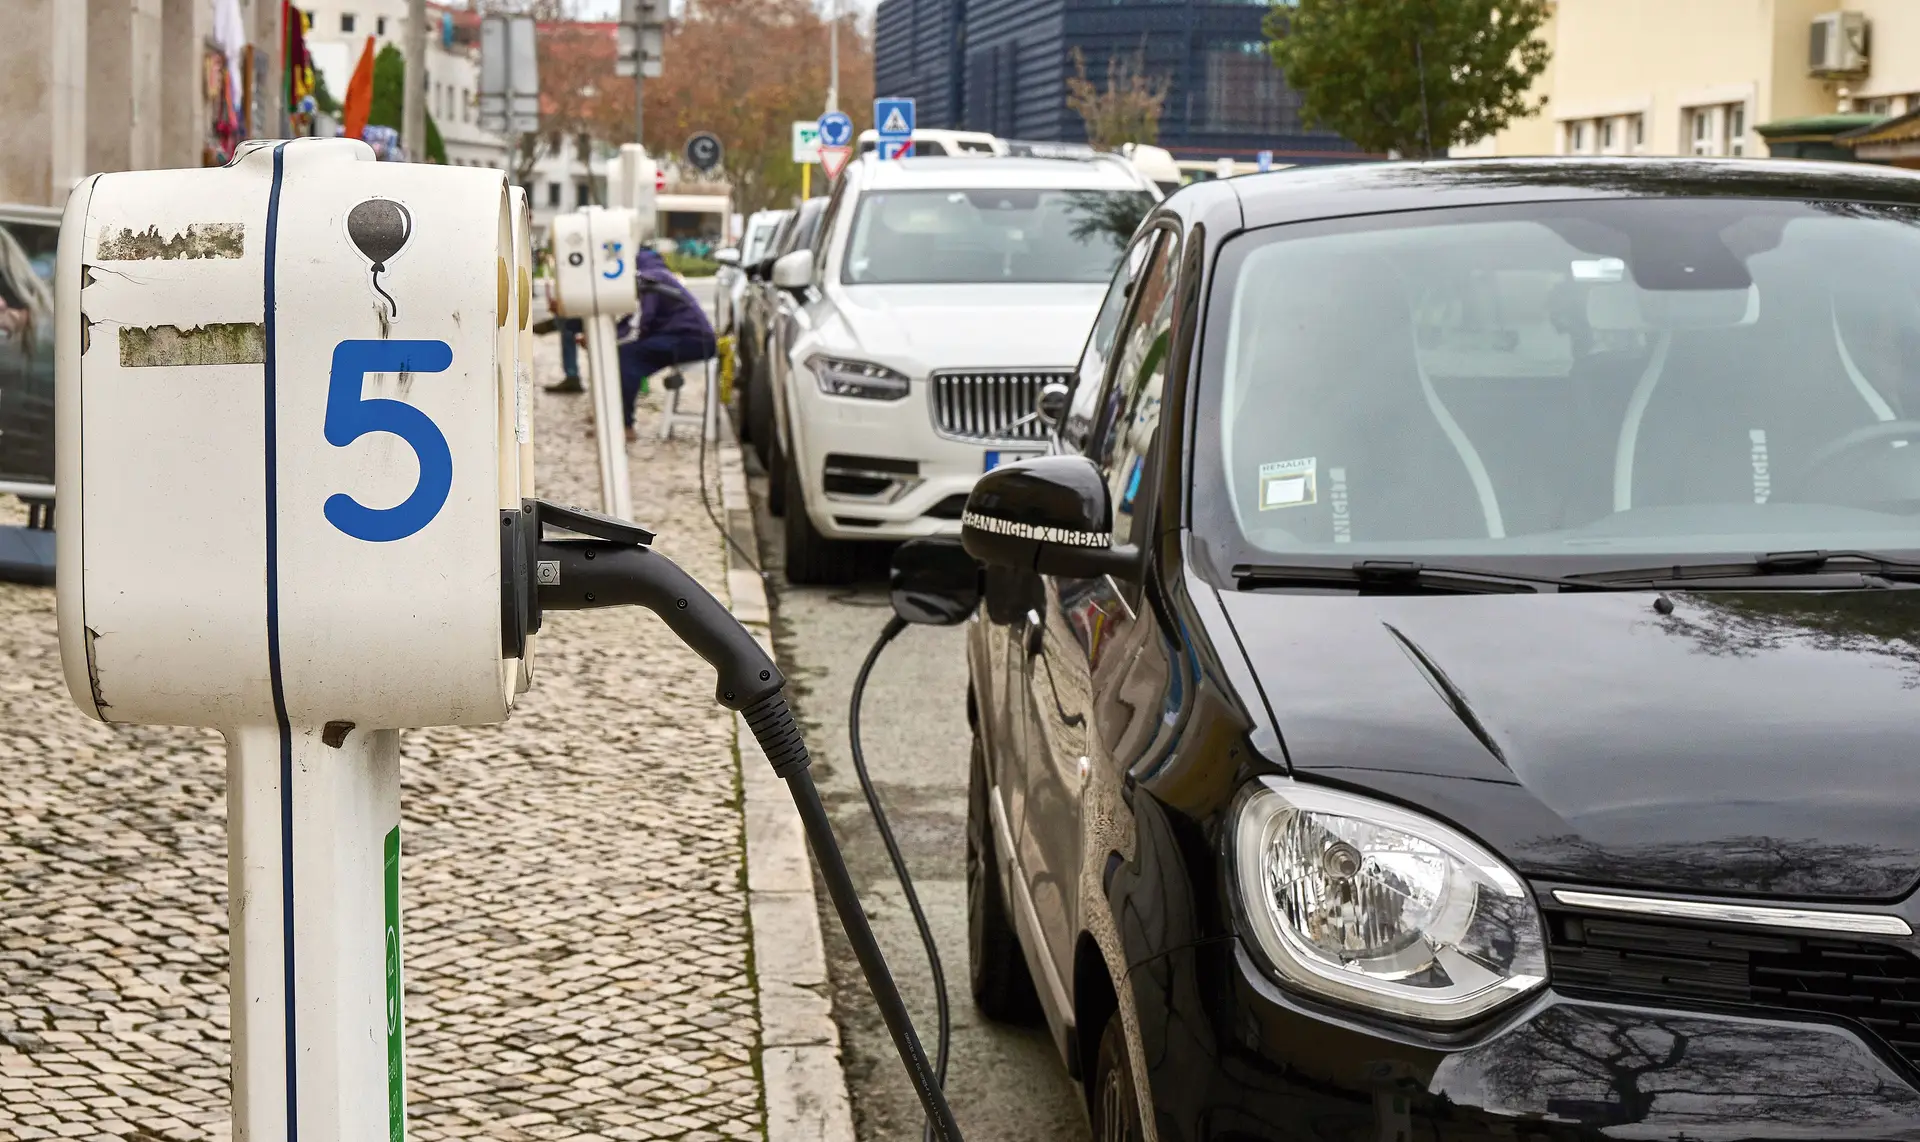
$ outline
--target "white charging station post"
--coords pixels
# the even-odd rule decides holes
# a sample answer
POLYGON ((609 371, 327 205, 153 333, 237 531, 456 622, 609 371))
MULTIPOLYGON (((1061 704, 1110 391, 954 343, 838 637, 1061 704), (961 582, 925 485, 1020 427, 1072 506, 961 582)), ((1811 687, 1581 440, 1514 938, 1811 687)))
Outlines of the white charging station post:
POLYGON ((515 527, 524 483, 515 406, 525 259, 499 171, 379 162, 358 140, 247 143, 228 168, 103 174, 81 183, 69 199, 59 252, 57 317, 58 617, 67 686, 84 713, 110 722, 218 727, 227 737, 234 1128, 235 1142, 399 1142, 405 1127, 399 892, 399 729, 505 719, 523 674, 502 594, 503 528, 515 527))
POLYGON ((563 316, 580 318, 587 342, 599 460, 603 511, 620 519, 632 520, 631 486, 625 449, 616 318, 637 312, 638 300, 633 264, 636 235, 635 215, 631 210, 590 207, 583 211, 560 215, 553 220, 551 238, 555 256, 555 304, 563 316))

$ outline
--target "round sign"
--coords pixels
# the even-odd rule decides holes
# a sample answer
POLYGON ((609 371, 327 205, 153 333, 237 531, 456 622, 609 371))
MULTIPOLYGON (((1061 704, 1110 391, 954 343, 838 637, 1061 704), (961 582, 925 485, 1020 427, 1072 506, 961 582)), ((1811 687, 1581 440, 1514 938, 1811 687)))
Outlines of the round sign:
POLYGON ((852 142, 853 128, 851 119, 845 112, 833 111, 822 116, 819 120, 817 126, 820 136, 820 143, 826 146, 841 147, 849 146, 852 142))
POLYGON ((700 171, 710 171, 721 164, 723 153, 722 143, 713 133, 703 132, 694 135, 686 142, 685 155, 690 164, 700 171))

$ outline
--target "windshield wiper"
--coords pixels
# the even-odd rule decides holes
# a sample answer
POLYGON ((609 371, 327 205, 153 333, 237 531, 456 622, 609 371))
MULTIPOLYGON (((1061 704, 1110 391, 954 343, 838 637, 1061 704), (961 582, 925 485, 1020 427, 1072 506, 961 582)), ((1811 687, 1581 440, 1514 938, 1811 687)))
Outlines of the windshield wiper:
POLYGON ((1865 551, 1816 549, 1765 553, 1744 561, 1671 564, 1650 567, 1613 569, 1568 575, 1569 581, 1605 587, 1704 580, 1742 579, 1771 576, 1818 575, 1860 575, 1902 580, 1920 578, 1920 562, 1893 559, 1865 551))
POLYGON ((1566 589, 1591 591, 1605 588, 1601 584, 1554 576, 1540 576, 1395 560, 1361 560, 1348 565, 1284 564, 1238 564, 1231 569, 1239 590, 1278 587, 1380 587, 1422 590, 1437 593, 1543 593, 1566 589))

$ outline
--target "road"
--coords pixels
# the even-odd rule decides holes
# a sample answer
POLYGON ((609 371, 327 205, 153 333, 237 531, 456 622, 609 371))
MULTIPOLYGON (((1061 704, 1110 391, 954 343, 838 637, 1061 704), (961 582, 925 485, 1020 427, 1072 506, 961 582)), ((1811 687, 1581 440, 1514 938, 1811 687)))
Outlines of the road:
MULTIPOLYGON (((968 994, 964 866, 964 834, 970 733, 966 723, 963 631, 916 627, 904 632, 881 656, 869 685, 862 720, 865 754, 940 946, 953 1009, 952 1055, 947 1090, 968 1142, 1078 1142, 1089 1137, 1078 1087, 1069 1080, 1043 1028, 1011 1028, 984 1021, 968 994)), ((833 813, 856 883, 931 1055, 935 1008, 924 953, 854 776, 847 744, 848 701, 854 676, 887 619, 885 547, 870 548, 862 587, 837 589, 789 587, 777 570, 772 575, 777 650, 791 680, 824 798, 833 813)), ((919 1107, 822 887, 820 894, 833 989, 857 1130, 861 1142, 895 1142, 920 1136, 919 1107)), ((764 567, 780 567, 780 521, 765 514, 763 478, 752 480, 764 567)))

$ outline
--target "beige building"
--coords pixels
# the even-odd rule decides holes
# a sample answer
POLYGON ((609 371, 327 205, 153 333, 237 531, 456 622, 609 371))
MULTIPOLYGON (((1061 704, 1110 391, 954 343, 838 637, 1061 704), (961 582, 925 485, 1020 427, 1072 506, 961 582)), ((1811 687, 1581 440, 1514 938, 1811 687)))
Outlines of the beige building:
POLYGON ((1761 155, 1769 151, 1755 129, 1763 124, 1848 110, 1893 116, 1920 110, 1920 0, 1708 0, 1555 0, 1555 14, 1543 32, 1553 49, 1553 61, 1534 89, 1549 98, 1545 110, 1481 143, 1453 151, 1462 156, 1562 154, 1761 155), (1815 46, 1822 48, 1827 69, 1812 66, 1815 46))
MULTIPOLYGON (((0 4, 0 122, 6 123, 0 153, 0 203, 59 206, 75 182, 92 172, 200 165, 215 108, 206 95, 206 52, 247 42, 277 46, 280 38, 280 0, 3 0, 0 4)), ((257 135, 277 131, 280 117, 278 52, 260 51, 255 67, 257 135)))

